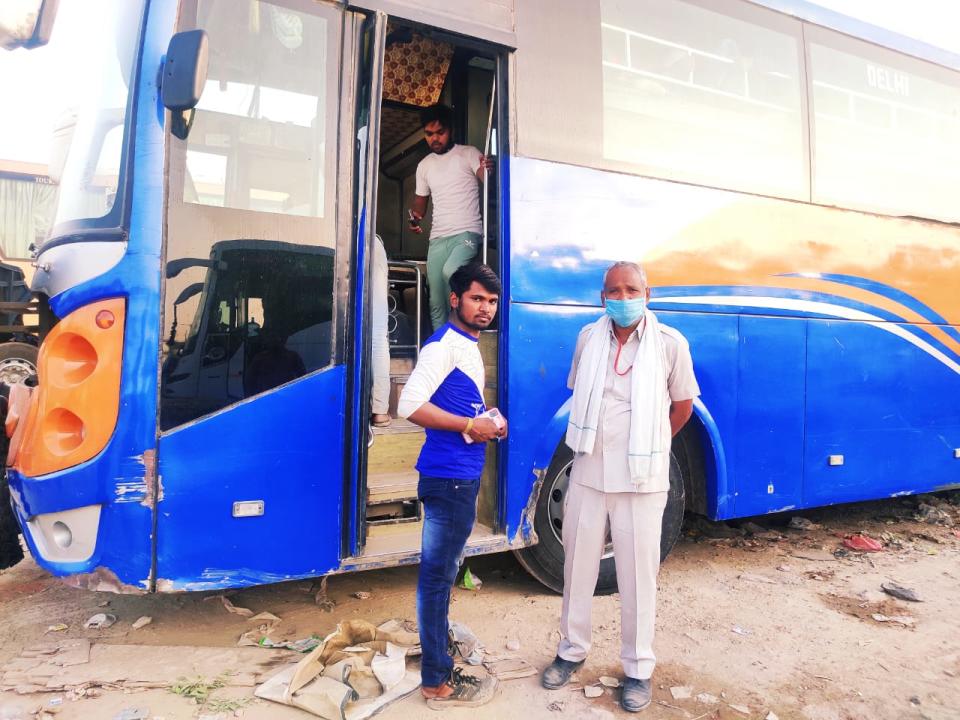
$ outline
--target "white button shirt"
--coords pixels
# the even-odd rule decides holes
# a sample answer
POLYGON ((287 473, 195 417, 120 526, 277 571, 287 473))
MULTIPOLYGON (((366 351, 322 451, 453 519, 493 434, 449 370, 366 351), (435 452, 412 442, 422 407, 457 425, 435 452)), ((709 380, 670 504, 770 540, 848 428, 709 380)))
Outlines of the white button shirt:
MULTIPOLYGON (((666 466, 661 476, 639 485, 632 481, 628 461, 628 449, 630 429, 632 368, 640 343, 640 334, 645 326, 642 322, 621 349, 617 358, 618 342, 612 330, 609 339, 611 345, 593 454, 577 453, 571 472, 571 481, 606 493, 635 492, 650 493, 669 491, 669 466, 666 466)), ((665 412, 669 413, 669 403, 692 399, 700 395, 687 340, 679 331, 661 323, 668 402, 664 403, 665 412)), ((576 378, 578 365, 588 336, 587 325, 579 334, 567 385, 572 391, 576 378)))

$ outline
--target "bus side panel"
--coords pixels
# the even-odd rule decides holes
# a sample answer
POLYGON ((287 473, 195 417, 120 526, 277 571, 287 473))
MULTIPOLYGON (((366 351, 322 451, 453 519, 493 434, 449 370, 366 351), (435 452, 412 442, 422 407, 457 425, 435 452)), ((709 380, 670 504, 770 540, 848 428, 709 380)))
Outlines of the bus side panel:
POLYGON ((807 419, 804 502, 808 506, 935 490, 960 483, 960 459, 955 458, 955 449, 960 447, 960 359, 926 333, 930 326, 883 323, 874 324, 810 319, 808 332, 807 419), (831 455, 842 455, 842 464, 829 465, 831 455))
POLYGON ((740 339, 738 377, 737 443, 733 450, 737 494, 733 514, 739 517, 786 510, 802 504, 803 450, 806 349, 806 320, 743 315, 739 320, 740 339))
POLYGON ((157 591, 202 590, 253 585, 321 575, 338 568, 343 510, 343 454, 341 428, 344 422, 345 370, 342 364, 294 382, 161 437, 159 446, 161 493, 158 503, 157 591), (248 503, 263 502, 262 515, 234 517, 234 502, 248 503))
MULTIPOLYGON (((676 312, 658 310, 655 296, 651 302, 651 307, 661 322, 680 331, 688 341, 696 376, 701 392, 700 398, 716 423, 728 463, 726 470, 729 486, 720 486, 715 469, 704 478, 694 478, 695 482, 706 482, 707 514, 715 520, 734 516, 735 503, 740 489, 736 449, 743 435, 742 426, 737 426, 737 412, 739 400, 738 371, 738 356, 742 349, 739 322, 737 315, 714 313, 676 312)), ((712 449, 703 447, 704 456, 712 456, 712 449)))
MULTIPOLYGON (((507 537, 522 542, 531 529, 533 517, 532 493, 537 471, 546 470, 566 430, 566 404, 571 394, 566 385, 579 328, 598 317, 597 308, 570 306, 512 303, 509 314, 508 351, 510 359, 507 382, 510 400, 508 419, 510 423, 509 448, 505 477, 507 537)), ((524 272, 514 265, 512 273, 524 272)))
MULTIPOLYGON (((546 471, 557 448, 564 440, 570 393, 566 384, 577 336, 581 328, 598 317, 600 308, 516 303, 511 305, 509 343, 511 362, 509 370, 510 404, 510 444, 507 471, 507 535, 513 540, 518 530, 524 532, 532 518, 531 492, 539 471, 546 471)), ((738 318, 733 315, 657 312, 661 321, 680 330, 689 339, 704 403, 709 408, 720 430, 723 443, 732 449, 737 438, 735 433, 737 374, 738 318)), ((704 478, 708 484, 709 512, 713 517, 732 517, 734 508, 733 487, 720 491, 714 478, 704 478)), ((524 272, 523 267, 514 264, 514 272, 524 272)))

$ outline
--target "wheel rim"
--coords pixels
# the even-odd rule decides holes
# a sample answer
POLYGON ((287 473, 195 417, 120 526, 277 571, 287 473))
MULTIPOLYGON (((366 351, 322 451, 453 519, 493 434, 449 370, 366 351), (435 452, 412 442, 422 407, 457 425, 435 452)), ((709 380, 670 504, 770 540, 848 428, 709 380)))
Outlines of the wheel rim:
MULTIPOLYGON (((550 529, 558 543, 562 544, 562 531, 564 510, 567 492, 569 485, 573 461, 571 460, 564 465, 551 479, 548 489, 549 494, 548 498, 547 513, 550 529)), ((608 523, 605 540, 603 558, 611 557, 613 553, 612 539, 608 523)))
POLYGON ((6 360, 0 361, 0 381, 9 385, 24 381, 31 376, 36 374, 36 367, 29 361, 19 358, 11 358, 6 360))

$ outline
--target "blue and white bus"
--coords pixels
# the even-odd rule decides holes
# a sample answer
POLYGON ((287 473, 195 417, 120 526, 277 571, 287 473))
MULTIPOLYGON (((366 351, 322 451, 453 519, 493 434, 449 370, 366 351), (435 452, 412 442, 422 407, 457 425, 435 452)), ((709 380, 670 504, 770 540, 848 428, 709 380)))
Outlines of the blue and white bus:
MULTIPOLYGON (((561 525, 571 454, 563 442, 570 397, 565 381, 578 328, 598 316, 601 272, 614 259, 645 262, 659 317, 689 338, 701 391, 692 421, 675 440, 662 551, 670 551, 685 511, 726 519, 960 486, 960 204, 960 58, 797 0, 506 0, 456 4, 432 0, 62 0, 55 35, 78 32, 74 72, 82 101, 60 133, 59 204, 53 231, 37 252, 33 285, 45 317, 37 390, 11 402, 8 482, 15 517, 38 564, 78 586, 124 592, 216 590, 418 561, 421 526, 414 462, 424 435, 398 419, 385 429, 369 429, 371 242, 379 234, 390 258, 391 372, 394 397, 412 368, 425 332, 424 238, 405 227, 416 165, 426 154, 417 111, 440 100, 455 109, 455 141, 483 148, 497 160, 486 192, 484 257, 502 276, 506 295, 497 327, 482 337, 488 399, 511 420, 509 441, 489 449, 470 554, 514 550, 531 573, 554 590, 562 585, 561 525)), ((597 589, 614 589, 612 558, 607 558, 597 589)))

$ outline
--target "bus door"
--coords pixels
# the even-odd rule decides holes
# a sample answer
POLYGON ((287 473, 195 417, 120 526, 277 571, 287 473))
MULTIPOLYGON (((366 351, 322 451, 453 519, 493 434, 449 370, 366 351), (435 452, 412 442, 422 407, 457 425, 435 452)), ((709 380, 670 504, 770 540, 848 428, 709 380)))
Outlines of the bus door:
POLYGON ((269 0, 238 3, 234 0, 185 0, 181 9, 179 30, 204 29, 209 41, 209 75, 185 140, 168 133, 168 171, 158 453, 159 490, 156 508, 156 588, 161 591, 241 586, 323 574, 337 568, 345 550, 351 513, 350 473, 352 365, 351 263, 357 262, 356 93, 364 16, 344 9, 341 3, 306 0, 269 0))
MULTIPOLYGON (((371 15, 371 20, 386 24, 383 42, 371 56, 370 71, 362 73, 359 127, 367 149, 368 182, 364 204, 367 231, 367 292, 358 295, 365 310, 366 343, 356 353, 364 359, 360 387, 370 388, 357 402, 357 407, 371 408, 377 380, 383 389, 376 413, 382 417, 357 446, 356 547, 345 566, 358 568, 406 561, 420 552, 423 512, 417 493, 419 474, 414 467, 425 439, 424 429, 396 415, 399 397, 416 364, 421 346, 433 333, 429 309, 426 267, 431 217, 429 210, 419 233, 409 226, 407 211, 415 199, 417 165, 432 152, 425 144, 420 112, 437 102, 449 106, 454 114, 452 141, 476 148, 497 160, 504 156, 505 140, 499 130, 504 105, 498 101, 497 86, 505 77, 506 55, 502 46, 484 39, 481 27, 463 26, 456 35, 448 30, 451 20, 422 7, 428 3, 394 3, 360 0, 354 3, 372 11, 389 4, 391 16, 371 15), (363 116, 367 94, 374 99, 369 119, 363 116), (374 356, 377 343, 382 354, 374 356)), ((482 552, 504 539, 497 447, 490 445, 481 482, 476 527, 468 542, 468 552, 482 552)), ((500 271, 503 246, 500 233, 500 173, 494 171, 478 187, 478 203, 484 231, 476 257, 500 271)), ((486 371, 484 398, 487 407, 504 406, 498 393, 498 340, 502 319, 481 334, 479 345, 486 371)), ((474 11, 464 6, 452 14, 462 19, 474 11)))

